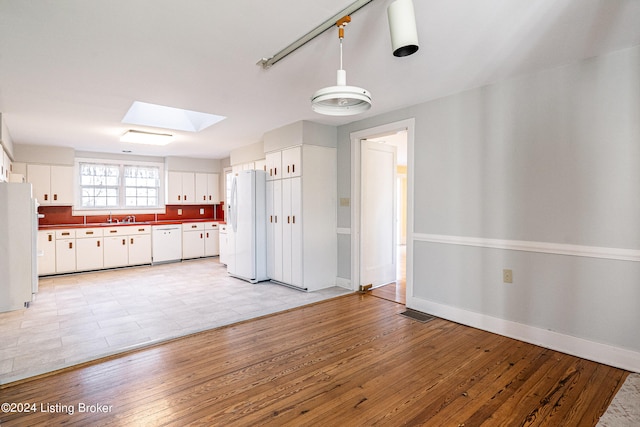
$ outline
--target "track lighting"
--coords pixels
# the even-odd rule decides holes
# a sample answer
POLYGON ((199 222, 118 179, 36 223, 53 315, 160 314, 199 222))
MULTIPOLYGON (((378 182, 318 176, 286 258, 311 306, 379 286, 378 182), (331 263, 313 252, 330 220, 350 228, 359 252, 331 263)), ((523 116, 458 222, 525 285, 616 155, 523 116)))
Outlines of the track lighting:
POLYGON ((387 10, 393 53, 394 56, 399 57, 409 56, 417 51, 419 47, 414 7, 412 0, 397 0, 388 6, 387 10))

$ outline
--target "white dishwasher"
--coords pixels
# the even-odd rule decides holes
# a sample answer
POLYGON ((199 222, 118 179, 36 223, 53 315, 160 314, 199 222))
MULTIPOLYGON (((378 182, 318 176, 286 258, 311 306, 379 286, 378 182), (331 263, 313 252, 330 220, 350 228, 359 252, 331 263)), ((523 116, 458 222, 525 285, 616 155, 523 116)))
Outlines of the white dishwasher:
POLYGON ((176 261, 180 261, 182 258, 182 229, 181 224, 172 224, 168 225, 162 225, 152 226, 152 263, 158 263, 176 261))

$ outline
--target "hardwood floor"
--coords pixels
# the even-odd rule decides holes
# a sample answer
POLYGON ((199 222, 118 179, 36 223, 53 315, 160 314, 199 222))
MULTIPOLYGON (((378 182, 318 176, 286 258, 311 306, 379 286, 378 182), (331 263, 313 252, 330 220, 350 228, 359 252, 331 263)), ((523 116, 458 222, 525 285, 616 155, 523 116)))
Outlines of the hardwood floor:
POLYGON ((501 425, 594 426, 627 375, 624 371, 440 319, 423 324, 398 314, 405 309, 402 305, 367 294, 352 294, 262 318, 212 330, 39 378, 0 388, 1 402, 35 404, 33 413, 0 413, 1 426, 72 425, 279 425, 304 426, 368 425, 496 426, 501 425), (83 405, 98 405, 103 412, 81 411, 83 405))

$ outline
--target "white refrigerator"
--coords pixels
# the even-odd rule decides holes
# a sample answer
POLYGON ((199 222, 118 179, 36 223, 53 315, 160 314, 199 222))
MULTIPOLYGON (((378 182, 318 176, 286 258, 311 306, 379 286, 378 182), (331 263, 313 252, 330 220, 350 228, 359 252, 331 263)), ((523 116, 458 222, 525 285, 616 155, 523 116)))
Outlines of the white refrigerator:
POLYGON ((38 289, 37 256, 37 234, 38 224, 37 203, 32 197, 32 188, 30 183, 0 183, 0 312, 16 310, 28 307, 38 289))
POLYGON ((268 280, 266 268, 266 171, 246 170, 240 172, 233 178, 229 203, 227 235, 227 270, 230 275, 253 283, 268 280))

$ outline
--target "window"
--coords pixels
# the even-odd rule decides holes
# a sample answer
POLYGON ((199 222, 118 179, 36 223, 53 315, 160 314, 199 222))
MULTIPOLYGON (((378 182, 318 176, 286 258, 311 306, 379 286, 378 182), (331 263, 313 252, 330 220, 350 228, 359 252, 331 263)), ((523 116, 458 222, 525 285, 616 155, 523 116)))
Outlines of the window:
POLYGON ((124 167, 125 185, 125 205, 128 207, 157 207, 159 204, 160 182, 160 175, 158 167, 144 167, 128 165, 124 167))
POLYGON ((81 206, 84 208, 115 207, 119 207, 119 180, 120 172, 119 167, 112 165, 102 164, 80 163, 80 176, 81 206))
POLYGON ((79 196, 76 203, 77 208, 91 210, 160 208, 164 202, 161 196, 163 182, 162 178, 163 169, 161 165, 155 164, 133 164, 114 161, 105 161, 81 160, 77 162, 79 174, 79 196))

